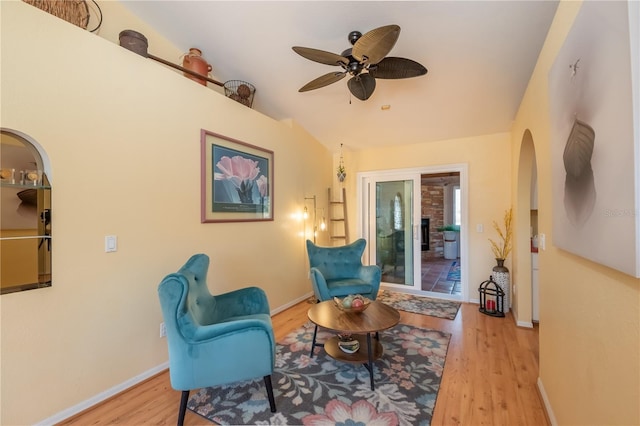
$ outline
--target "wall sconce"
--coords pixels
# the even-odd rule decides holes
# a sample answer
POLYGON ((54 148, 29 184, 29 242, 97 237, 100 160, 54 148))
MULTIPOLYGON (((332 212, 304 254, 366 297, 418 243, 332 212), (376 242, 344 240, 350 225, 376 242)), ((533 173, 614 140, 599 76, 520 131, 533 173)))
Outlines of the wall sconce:
POLYGON ((311 197, 304 197, 305 203, 303 214, 303 220, 306 221, 309 217, 309 211, 306 205, 306 200, 313 200, 313 241, 315 245, 316 239, 318 227, 322 231, 326 230, 326 221, 324 215, 324 208, 317 209, 317 200, 315 195, 311 197), (319 225, 317 219, 318 215, 317 214, 318 210, 321 210, 321 215, 322 219, 319 225))

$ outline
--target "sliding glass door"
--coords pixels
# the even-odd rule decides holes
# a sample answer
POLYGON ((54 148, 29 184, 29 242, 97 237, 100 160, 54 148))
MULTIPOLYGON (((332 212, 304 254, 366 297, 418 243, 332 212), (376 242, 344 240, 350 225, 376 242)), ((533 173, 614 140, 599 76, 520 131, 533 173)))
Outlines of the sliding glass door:
POLYGON ((441 166, 428 166, 409 169, 366 171, 357 174, 357 198, 358 236, 367 239, 367 247, 363 260, 368 264, 376 264, 382 269, 382 286, 412 293, 434 297, 457 300, 469 300, 468 281, 468 253, 467 172, 467 164, 452 164, 441 166), (459 223, 460 231, 456 239, 455 260, 444 259, 444 244, 440 233, 434 230, 443 223, 459 223))
POLYGON ((368 247, 369 263, 378 265, 382 271, 382 282, 387 284, 420 289, 420 226, 421 222, 420 213, 420 174, 399 174, 391 176, 379 177, 366 179, 367 193, 368 218, 365 232, 370 243, 368 247))

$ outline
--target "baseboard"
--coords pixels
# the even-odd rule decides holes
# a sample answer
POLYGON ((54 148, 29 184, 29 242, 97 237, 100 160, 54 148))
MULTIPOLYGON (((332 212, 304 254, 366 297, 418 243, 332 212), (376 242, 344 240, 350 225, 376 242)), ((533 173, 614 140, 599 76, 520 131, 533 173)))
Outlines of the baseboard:
POLYGON ((533 323, 530 321, 522 321, 518 320, 515 324, 519 327, 529 328, 533 328, 533 323))
MULTIPOLYGON (((64 410, 48 418, 36 423, 37 426, 41 426, 56 424, 82 412, 132 387, 169 368, 168 361, 128 380, 96 395, 82 402, 64 410)), ((294 300, 271 311, 271 316, 281 312, 298 303, 311 297, 314 292, 309 292, 304 295, 294 300)))
POLYGON ((92 407, 152 377, 169 368, 169 363, 165 362, 124 382, 102 392, 76 405, 66 409, 48 418, 36 423, 37 426, 41 426, 56 424, 92 407))
POLYGON ((537 385, 538 391, 543 403, 547 417, 549 421, 552 426, 557 426, 558 424, 554 414, 549 400, 540 377, 538 377, 537 381, 537 385))
POLYGON ((270 311, 272 316, 285 310, 305 300, 310 298, 313 294, 312 290, 302 296, 284 305, 282 305, 270 311))

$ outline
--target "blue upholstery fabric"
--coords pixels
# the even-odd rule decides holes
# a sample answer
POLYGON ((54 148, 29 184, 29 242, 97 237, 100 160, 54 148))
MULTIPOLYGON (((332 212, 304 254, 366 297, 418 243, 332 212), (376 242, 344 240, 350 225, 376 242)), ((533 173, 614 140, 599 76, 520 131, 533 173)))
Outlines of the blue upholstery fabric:
POLYGON ((345 246, 333 247, 321 247, 308 240, 306 242, 310 265, 310 276, 316 298, 321 301, 330 300, 334 297, 342 297, 352 294, 360 294, 372 300, 376 299, 381 279, 381 269, 375 265, 362 265, 362 258, 367 240, 359 239, 354 242, 345 246))
POLYGON ((162 312, 166 327, 169 353, 170 378, 172 387, 177 390, 185 391, 267 376, 273 373, 275 358, 275 342, 267 297, 262 288, 250 287, 214 296, 209 292, 206 282, 209 259, 206 254, 196 254, 176 273, 166 276, 159 285, 158 290, 162 312))

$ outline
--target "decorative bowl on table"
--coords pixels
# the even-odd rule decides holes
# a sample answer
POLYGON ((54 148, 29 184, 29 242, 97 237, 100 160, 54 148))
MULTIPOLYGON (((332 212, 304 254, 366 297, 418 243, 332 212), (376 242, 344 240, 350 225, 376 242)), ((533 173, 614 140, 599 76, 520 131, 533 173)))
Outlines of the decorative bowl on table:
POLYGON ((352 354, 358 351, 360 344, 358 340, 354 338, 350 335, 338 335, 338 346, 344 353, 352 354))
POLYGON ((371 302, 369 299, 361 295, 350 295, 341 299, 337 297, 334 297, 334 302, 337 307, 341 310, 345 312, 352 313, 358 313, 362 312, 368 308, 371 302))

